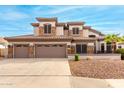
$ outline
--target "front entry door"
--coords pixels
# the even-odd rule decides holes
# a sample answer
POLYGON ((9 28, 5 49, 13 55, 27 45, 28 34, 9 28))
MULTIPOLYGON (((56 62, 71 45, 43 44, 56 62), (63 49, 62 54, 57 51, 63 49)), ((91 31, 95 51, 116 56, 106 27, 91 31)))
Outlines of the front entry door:
POLYGON ((76 53, 81 54, 82 50, 81 52, 81 45, 76 45, 76 53))
POLYGON ((87 45, 86 44, 82 44, 82 53, 87 53, 87 45))
POLYGON ((87 45, 85 44, 77 44, 76 47, 76 53, 80 54, 87 53, 87 45))

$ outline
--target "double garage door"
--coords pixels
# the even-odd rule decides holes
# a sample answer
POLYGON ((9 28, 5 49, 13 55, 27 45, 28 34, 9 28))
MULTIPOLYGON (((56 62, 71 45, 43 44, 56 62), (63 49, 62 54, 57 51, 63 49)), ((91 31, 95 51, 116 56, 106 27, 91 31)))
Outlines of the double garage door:
MULTIPOLYGON (((35 53, 35 57, 38 58, 65 58, 66 56, 66 46, 64 45, 56 45, 58 44, 52 45, 41 45, 37 44, 36 46, 35 44, 35 50, 34 48, 35 53)), ((28 58, 29 56, 29 45, 15 45, 14 48, 14 57, 17 58, 28 58)))

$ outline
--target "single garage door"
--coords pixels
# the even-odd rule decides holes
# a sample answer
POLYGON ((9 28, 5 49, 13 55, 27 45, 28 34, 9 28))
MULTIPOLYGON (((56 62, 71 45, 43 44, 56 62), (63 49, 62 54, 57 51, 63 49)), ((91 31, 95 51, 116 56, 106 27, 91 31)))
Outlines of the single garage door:
POLYGON ((36 55, 35 53, 36 57, 37 58, 65 58, 66 56, 66 46, 64 45, 36 45, 35 49, 37 49, 35 51, 36 55))
POLYGON ((15 45, 14 48, 14 57, 17 58, 28 58, 29 57, 28 53, 28 49, 29 45, 15 45))

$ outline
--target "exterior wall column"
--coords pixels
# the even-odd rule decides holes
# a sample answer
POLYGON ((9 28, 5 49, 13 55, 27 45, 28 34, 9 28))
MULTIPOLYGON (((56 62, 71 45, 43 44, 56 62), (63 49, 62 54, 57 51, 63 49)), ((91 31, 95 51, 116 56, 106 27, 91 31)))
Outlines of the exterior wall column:
POLYGON ((13 58, 14 56, 14 45, 8 45, 8 58, 13 58))
POLYGON ((76 52, 76 43, 72 43, 71 46, 71 54, 75 54, 76 52))
POLYGON ((87 53, 89 54, 93 54, 94 52, 94 43, 88 43, 87 46, 87 53))
POLYGON ((29 46, 29 58, 34 58, 34 47, 33 43, 30 43, 29 46))

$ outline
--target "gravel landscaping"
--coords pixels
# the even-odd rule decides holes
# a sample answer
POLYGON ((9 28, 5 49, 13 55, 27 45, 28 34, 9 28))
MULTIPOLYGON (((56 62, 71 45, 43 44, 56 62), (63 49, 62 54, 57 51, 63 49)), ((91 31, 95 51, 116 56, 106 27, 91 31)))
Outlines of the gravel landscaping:
POLYGON ((124 61, 118 60, 82 60, 78 61, 69 61, 70 69, 73 76, 89 77, 92 78, 109 79, 124 79, 124 61))

